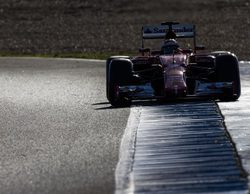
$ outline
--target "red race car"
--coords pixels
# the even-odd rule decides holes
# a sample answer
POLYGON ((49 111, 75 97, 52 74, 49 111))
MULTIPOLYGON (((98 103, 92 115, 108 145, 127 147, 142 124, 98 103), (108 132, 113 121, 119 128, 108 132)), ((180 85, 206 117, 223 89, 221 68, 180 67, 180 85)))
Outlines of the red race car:
POLYGON ((199 50, 204 50, 204 47, 196 45, 195 26, 191 24, 180 24, 176 22, 166 22, 159 25, 148 25, 142 27, 142 47, 140 50, 140 56, 131 57, 127 56, 113 56, 107 59, 106 64, 106 74, 107 98, 113 107, 129 106, 133 100, 148 99, 172 99, 194 97, 204 97, 226 101, 236 101, 240 96, 241 90, 238 59, 234 54, 226 51, 206 52, 199 50), (144 43, 145 39, 163 39, 163 43, 160 50, 152 50, 148 48, 144 48, 144 43), (180 47, 178 41, 183 38, 191 40, 193 47, 185 49, 180 47))

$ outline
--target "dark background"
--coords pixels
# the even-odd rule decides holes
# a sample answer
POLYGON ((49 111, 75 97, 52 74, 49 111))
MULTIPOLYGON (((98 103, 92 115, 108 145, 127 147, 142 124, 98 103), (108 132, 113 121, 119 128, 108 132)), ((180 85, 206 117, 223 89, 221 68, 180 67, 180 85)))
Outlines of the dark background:
POLYGON ((29 0, 0 0, 0 53, 48 54, 63 53, 94 53, 98 52, 111 53, 130 52, 137 51, 140 46, 140 32, 142 24, 156 24, 166 21, 174 20, 179 22, 196 24, 197 32, 197 42, 205 45, 208 50, 228 50, 233 52, 238 55, 240 60, 250 60, 249 40, 250 30, 250 0, 181 0, 177 1, 165 0, 152 1, 148 0, 112 0, 108 1, 102 0, 29 0))

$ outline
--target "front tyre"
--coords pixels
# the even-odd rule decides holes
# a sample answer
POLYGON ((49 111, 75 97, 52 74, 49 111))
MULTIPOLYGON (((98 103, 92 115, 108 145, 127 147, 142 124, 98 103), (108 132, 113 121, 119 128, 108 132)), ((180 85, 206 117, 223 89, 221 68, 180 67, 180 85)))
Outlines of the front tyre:
POLYGON ((238 61, 236 56, 232 54, 222 54, 216 56, 216 81, 221 82, 232 82, 233 84, 233 88, 232 90, 227 92, 222 97, 218 98, 223 101, 235 101, 240 97, 241 93, 241 88, 240 77, 238 61))
POLYGON ((109 88, 108 81, 109 77, 109 73, 110 65, 112 60, 120 58, 121 59, 129 59, 129 56, 113 56, 109 57, 106 61, 106 96, 109 101, 109 91, 108 93, 109 88))
POLYGON ((133 77, 132 68, 132 63, 130 60, 126 59, 115 59, 113 60, 112 60, 109 66, 108 81, 108 90, 107 90, 110 104, 115 107, 123 107, 130 106, 131 104, 131 99, 127 96, 122 95, 119 91, 119 86, 122 86, 129 85, 131 81, 132 75, 133 77))

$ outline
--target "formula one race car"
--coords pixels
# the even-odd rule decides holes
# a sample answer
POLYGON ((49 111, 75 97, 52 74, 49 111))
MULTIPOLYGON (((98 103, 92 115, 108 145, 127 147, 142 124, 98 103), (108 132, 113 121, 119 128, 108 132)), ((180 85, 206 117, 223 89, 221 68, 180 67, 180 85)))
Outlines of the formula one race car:
POLYGON ((237 57, 232 53, 225 51, 219 51, 207 53, 197 51, 205 48, 196 45, 195 26, 190 24, 180 24, 176 22, 166 22, 159 25, 148 25, 142 27, 142 47, 140 50, 140 56, 133 57, 123 56, 113 56, 107 59, 106 64, 106 74, 107 98, 112 106, 118 107, 123 106, 129 106, 132 100, 149 99, 171 99, 193 97, 205 97, 217 100, 235 101, 239 98, 241 91, 240 79, 238 61, 237 57), (144 39, 163 39, 164 42, 160 50, 152 51, 148 48, 144 48, 144 39), (176 40, 180 38, 192 38, 193 48, 182 49, 176 40))

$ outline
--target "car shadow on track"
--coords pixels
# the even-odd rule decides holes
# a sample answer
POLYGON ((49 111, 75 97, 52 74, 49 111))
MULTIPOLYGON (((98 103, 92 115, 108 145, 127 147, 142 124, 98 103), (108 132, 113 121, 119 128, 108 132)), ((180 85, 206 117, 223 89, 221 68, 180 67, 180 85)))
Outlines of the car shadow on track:
POLYGON ((100 103, 95 103, 91 105, 97 106, 95 105, 102 105, 111 104, 108 102, 98 102, 100 103))
POLYGON ((100 110, 115 109, 128 108, 130 107, 116 107, 112 106, 109 102, 98 102, 100 103, 95 103, 91 105, 94 106, 94 110, 100 110))

